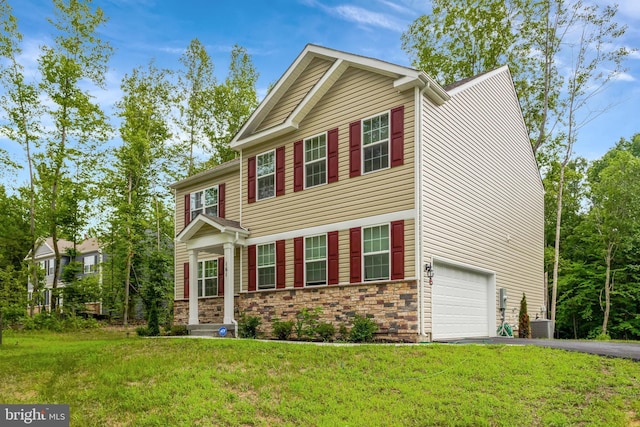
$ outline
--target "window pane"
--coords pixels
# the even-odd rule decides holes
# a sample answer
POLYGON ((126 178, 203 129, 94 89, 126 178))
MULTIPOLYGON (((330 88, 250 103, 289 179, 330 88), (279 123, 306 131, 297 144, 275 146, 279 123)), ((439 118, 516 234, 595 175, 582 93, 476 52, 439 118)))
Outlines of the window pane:
POLYGON ((384 279, 389 279, 389 256, 387 252, 382 254, 370 255, 364 255, 364 264, 365 280, 384 279))
POLYGON ((266 177, 260 178, 258 180, 258 199, 263 199, 275 196, 274 174, 266 177))
POLYGON ((217 295, 217 277, 216 279, 212 278, 209 278, 205 279, 205 296, 213 296, 217 295))
POLYGON ((258 267, 258 289, 269 289, 275 287, 275 267, 258 267))
POLYGON ((381 226, 371 227, 363 229, 364 254, 385 251, 389 251, 389 232, 388 225, 383 225, 381 226))
POLYGON ((326 238, 325 234, 320 236, 315 236, 306 238, 306 260, 311 260, 322 259, 326 258, 326 238))
POLYGON ((364 168, 365 172, 369 172, 381 169, 387 168, 389 163, 389 153, 388 140, 375 145, 365 146, 364 149, 364 168))
POLYGON ((205 191, 205 205, 208 206, 216 205, 218 200, 218 198, 217 191, 218 193, 217 187, 212 187, 214 188, 210 188, 205 191))
POLYGON ((306 266, 307 268, 306 275, 307 285, 315 285, 326 284, 326 260, 319 261, 307 262, 306 266))
POLYGON ((217 275, 217 261, 215 260, 207 260, 209 261, 205 261, 205 277, 216 277, 217 275))
POLYGON ((270 174, 275 172, 275 163, 274 152, 270 152, 264 154, 257 157, 257 175, 258 177, 270 174))
POLYGON ((326 157, 326 135, 320 135, 320 136, 312 138, 305 140, 305 161, 308 162, 317 160, 326 157))
POLYGON ((269 244, 265 245, 261 245, 257 247, 258 257, 258 267, 266 266, 270 266, 275 265, 275 244, 269 244))
POLYGON ((191 210, 194 210, 202 208, 202 192, 196 192, 191 194, 191 210))
POLYGON ((326 183, 326 161, 320 161, 306 165, 306 187, 311 187, 322 184, 326 183))
POLYGON ((363 121, 363 145, 371 144, 388 139, 389 131, 388 113, 386 113, 363 121))
POLYGON ((203 280, 201 279, 200 278, 197 282, 198 293, 198 297, 200 297, 204 296, 203 293, 202 284, 203 286, 203 280))
POLYGON ((214 216, 218 216, 218 210, 217 205, 215 205, 213 206, 208 207, 205 209, 205 213, 208 215, 214 216))

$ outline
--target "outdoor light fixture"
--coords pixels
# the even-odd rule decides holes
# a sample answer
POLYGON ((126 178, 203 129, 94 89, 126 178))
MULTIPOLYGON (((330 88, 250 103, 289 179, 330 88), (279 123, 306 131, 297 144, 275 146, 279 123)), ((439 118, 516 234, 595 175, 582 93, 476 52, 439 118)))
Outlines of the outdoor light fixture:
POLYGON ((434 271, 431 263, 429 262, 428 261, 425 265, 425 270, 429 279, 432 279, 434 275, 434 271))

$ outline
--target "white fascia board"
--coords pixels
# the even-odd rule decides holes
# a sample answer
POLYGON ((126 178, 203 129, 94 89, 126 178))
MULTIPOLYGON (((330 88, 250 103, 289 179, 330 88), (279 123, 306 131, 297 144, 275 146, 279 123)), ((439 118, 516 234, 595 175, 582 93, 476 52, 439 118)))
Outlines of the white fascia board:
POLYGON ((473 87, 478 84, 482 83, 484 81, 504 72, 509 72, 508 66, 505 65, 473 79, 450 90, 448 93, 450 96, 454 96, 458 93, 473 87))
POLYGON ((200 229, 203 225, 209 225, 218 230, 222 234, 237 233, 245 238, 249 233, 247 230, 234 227, 224 226, 204 216, 200 215, 190 222, 184 230, 176 236, 176 241, 184 243, 188 243, 191 239, 200 229))

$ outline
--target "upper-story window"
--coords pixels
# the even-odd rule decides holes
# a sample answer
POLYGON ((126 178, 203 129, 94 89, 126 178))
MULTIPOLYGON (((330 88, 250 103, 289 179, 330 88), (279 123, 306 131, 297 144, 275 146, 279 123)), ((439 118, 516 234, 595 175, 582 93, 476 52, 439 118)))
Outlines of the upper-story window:
POLYGON ((83 270, 85 274, 93 273, 96 272, 96 263, 95 256, 88 256, 83 258, 83 270))
POLYGON ((218 259, 208 260, 198 262, 198 297, 216 296, 218 291, 218 259))
POLYGON ((321 134, 304 140, 305 160, 305 187, 307 188, 323 184, 325 184, 327 180, 327 140, 326 133, 321 134))
POLYGON ((327 283, 327 254, 326 235, 319 235, 305 238, 305 285, 309 286, 318 285, 323 285, 327 283))
POLYGON ((204 190, 191 193, 190 198, 190 218, 193 219, 200 213, 204 213, 208 215, 218 216, 218 185, 204 190))
POLYGON ((275 243, 270 243, 257 246, 257 281, 258 289, 274 289, 276 286, 276 254, 275 243))
POLYGON ((363 248, 364 270, 364 281, 374 280, 389 279, 390 273, 390 253, 389 248, 390 246, 389 225, 381 225, 365 228, 363 228, 363 248))
POLYGON ((257 177, 257 199, 260 200, 270 198, 275 196, 275 171, 276 167, 275 162, 275 151, 271 151, 258 155, 256 159, 257 163, 256 173, 257 177))
POLYGON ((367 119, 362 120, 362 134, 363 156, 363 169, 365 173, 388 168, 389 164, 389 112, 384 113, 367 119))

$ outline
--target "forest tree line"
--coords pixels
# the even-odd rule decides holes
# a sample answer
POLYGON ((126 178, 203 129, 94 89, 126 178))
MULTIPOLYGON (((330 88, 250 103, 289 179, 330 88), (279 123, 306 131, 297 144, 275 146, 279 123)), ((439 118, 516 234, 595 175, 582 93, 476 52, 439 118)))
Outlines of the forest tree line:
MULTIPOLYGON (((11 304, 24 306, 23 296, 27 275, 34 284, 43 282, 36 269, 22 259, 43 235, 78 241, 87 230, 99 238, 109 256, 104 268, 103 300, 112 314, 126 322, 132 312, 131 292, 142 302, 147 313, 160 309, 164 320, 170 319, 173 279, 173 203, 167 184, 236 157, 227 144, 258 103, 255 86, 259 76, 245 48, 234 46, 226 79, 217 82, 213 64, 203 44, 195 38, 186 48, 174 70, 159 68, 151 61, 130 71, 121 81, 122 98, 116 103, 114 117, 110 118, 88 93, 103 88, 112 47, 98 37, 96 29, 108 24, 103 12, 88 1, 53 0, 56 12, 49 22, 55 37, 50 46, 42 46, 38 63, 38 79, 27 79, 20 61, 22 35, 7 0, 0 0, 1 31, 2 135, 22 149, 27 164, 19 164, 0 150, 0 160, 7 169, 27 168, 30 180, 11 195, 0 186, 1 223, 0 288, 5 313, 11 304)), ((545 190, 545 265, 548 317, 556 322, 556 335, 570 338, 601 337, 640 339, 639 243, 640 207, 640 135, 610 135, 613 146, 601 159, 589 161, 575 155, 582 128, 605 109, 592 108, 592 103, 624 70, 625 61, 633 51, 619 43, 627 28, 616 21, 617 8, 572 0, 432 0, 432 13, 417 18, 402 35, 402 46, 414 65, 444 85, 491 70, 505 64, 509 65, 545 190)))

